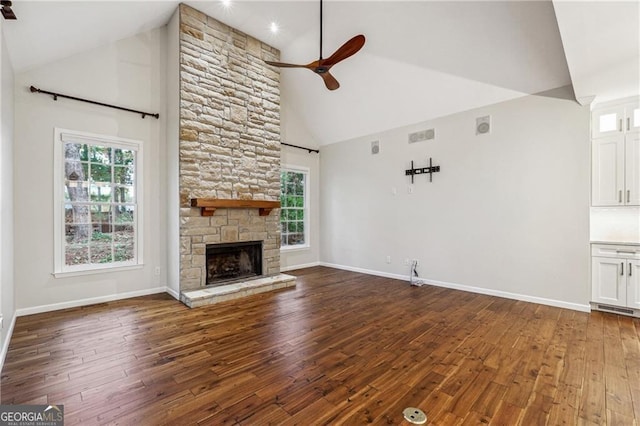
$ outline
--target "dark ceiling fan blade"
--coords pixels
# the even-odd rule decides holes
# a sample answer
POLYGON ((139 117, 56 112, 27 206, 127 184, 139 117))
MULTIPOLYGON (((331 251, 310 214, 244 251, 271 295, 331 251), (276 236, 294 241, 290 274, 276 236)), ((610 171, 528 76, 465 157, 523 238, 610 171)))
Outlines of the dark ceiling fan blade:
POLYGON ((365 43, 365 35, 360 34, 347 41, 328 58, 322 60, 322 66, 330 67, 347 58, 353 55, 359 51, 363 47, 365 43))
POLYGON ((268 61, 263 61, 266 63, 273 66, 283 68, 307 68, 310 66, 306 65, 292 64, 278 62, 268 61))
POLYGON ((4 19, 9 20, 16 20, 17 18, 14 12, 11 8, 12 4, 12 2, 8 0, 1 0, 0 4, 2 7, 1 11, 4 18, 4 19))
POLYGON ((320 73, 316 73, 321 76, 324 81, 327 88, 327 89, 331 90, 335 90, 339 88, 340 86, 339 82, 327 71, 328 72, 320 73))

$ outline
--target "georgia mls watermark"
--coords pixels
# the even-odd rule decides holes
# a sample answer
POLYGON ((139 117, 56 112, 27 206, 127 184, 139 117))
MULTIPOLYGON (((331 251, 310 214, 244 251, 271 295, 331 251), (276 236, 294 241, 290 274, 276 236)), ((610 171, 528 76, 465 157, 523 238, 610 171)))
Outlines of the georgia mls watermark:
POLYGON ((64 426, 64 405, 0 405, 0 426, 64 426))

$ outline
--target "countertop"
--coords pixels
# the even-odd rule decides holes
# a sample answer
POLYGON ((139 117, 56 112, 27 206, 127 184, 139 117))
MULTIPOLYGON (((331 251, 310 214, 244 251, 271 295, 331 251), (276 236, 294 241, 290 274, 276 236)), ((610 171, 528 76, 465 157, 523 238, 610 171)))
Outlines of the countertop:
POLYGON ((616 245, 621 245, 636 246, 640 246, 640 242, 625 242, 605 241, 590 241, 590 244, 597 244, 616 245))

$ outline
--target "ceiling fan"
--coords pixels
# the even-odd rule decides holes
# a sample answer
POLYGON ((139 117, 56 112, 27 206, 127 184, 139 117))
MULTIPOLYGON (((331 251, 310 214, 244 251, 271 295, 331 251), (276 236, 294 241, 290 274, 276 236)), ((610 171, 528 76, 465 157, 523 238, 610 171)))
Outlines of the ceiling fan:
POLYGON ((269 61, 264 62, 270 65, 283 68, 306 68, 317 74, 323 79, 326 86, 329 90, 335 90, 339 88, 340 84, 329 72, 330 68, 345 59, 355 54, 364 46, 365 40, 365 36, 361 34, 350 39, 334 52, 329 58, 323 59, 322 55, 323 29, 323 1, 320 0, 320 52, 319 59, 308 64, 304 65, 292 64, 269 61))

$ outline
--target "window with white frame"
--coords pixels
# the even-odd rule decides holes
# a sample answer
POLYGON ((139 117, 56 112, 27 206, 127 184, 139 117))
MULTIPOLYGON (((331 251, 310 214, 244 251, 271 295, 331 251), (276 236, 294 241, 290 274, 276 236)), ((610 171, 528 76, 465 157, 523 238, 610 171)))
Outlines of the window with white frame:
POLYGON ((286 167, 281 170, 281 208, 280 212, 281 232, 281 248, 292 248, 307 247, 309 244, 309 235, 308 231, 309 227, 308 206, 308 181, 309 169, 293 168, 286 167))
POLYGON ((140 190, 142 186, 141 154, 142 150, 141 142, 132 140, 60 129, 56 129, 55 136, 54 216, 56 233, 55 273, 78 272, 138 265, 142 263, 140 218, 141 214, 140 190))

